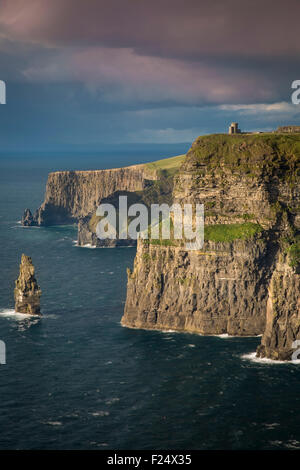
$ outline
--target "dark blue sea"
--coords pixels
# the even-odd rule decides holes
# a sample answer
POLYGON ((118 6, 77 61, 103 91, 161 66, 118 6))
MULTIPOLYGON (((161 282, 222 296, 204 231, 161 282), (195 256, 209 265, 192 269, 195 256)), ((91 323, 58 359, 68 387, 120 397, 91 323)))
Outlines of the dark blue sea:
MULTIPOLYGON (((131 160, 129 155, 80 157, 60 156, 42 158, 11 155, 0 160, 0 339, 6 342, 7 364, 0 366, 0 449, 262 449, 300 449, 300 365, 254 362, 249 355, 255 351, 261 338, 204 337, 197 335, 127 329, 120 326, 126 293, 126 268, 132 266, 135 254, 135 248, 93 249, 75 247, 76 228, 71 226, 44 228, 22 228, 18 222, 25 207, 37 208, 42 201, 48 171, 55 169, 100 168, 135 163, 142 160, 140 155, 131 160), (22 252, 30 255, 36 267, 36 275, 42 290, 42 319, 13 316, 13 291, 22 252)), ((147 154, 143 161, 152 159, 147 154)))

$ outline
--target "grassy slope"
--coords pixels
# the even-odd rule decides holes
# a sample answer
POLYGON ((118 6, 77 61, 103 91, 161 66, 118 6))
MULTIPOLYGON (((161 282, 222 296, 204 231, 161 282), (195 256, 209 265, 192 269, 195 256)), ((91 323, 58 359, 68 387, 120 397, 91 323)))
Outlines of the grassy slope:
POLYGON ((164 172, 169 176, 173 175, 179 168, 185 157, 185 155, 181 155, 173 157, 172 157, 152 162, 145 164, 145 167, 149 170, 155 172, 155 171, 164 172))
POLYGON ((247 239, 253 237, 257 233, 262 232, 262 227, 258 224, 247 222, 249 223, 237 224, 220 224, 205 226, 205 234, 204 236, 205 240, 209 240, 217 242, 230 242, 236 239, 247 239))
POLYGON ((187 155, 185 162, 186 165, 192 163, 197 166, 203 164, 212 170, 222 170, 223 167, 229 168, 244 175, 257 176, 269 174, 271 176, 275 175, 279 176, 283 175, 288 178, 293 177, 299 168, 300 156, 300 134, 288 134, 240 134, 232 136, 221 134, 209 135, 198 138, 187 155))

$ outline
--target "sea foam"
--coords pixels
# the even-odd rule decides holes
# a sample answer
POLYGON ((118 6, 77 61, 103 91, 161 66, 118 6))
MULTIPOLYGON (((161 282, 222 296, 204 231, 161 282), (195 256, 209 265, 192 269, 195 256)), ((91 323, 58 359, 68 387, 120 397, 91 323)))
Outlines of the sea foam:
POLYGON ((250 353, 242 355, 242 359, 249 360, 256 363, 272 365, 276 365, 283 364, 287 365, 294 364, 300 364, 300 360, 288 361, 277 360, 273 360, 268 358, 264 358, 256 357, 256 352, 252 352, 254 353, 250 353))
POLYGON ((37 315, 33 314, 26 314, 15 312, 15 310, 11 309, 0 310, 0 316, 5 317, 10 317, 21 320, 28 317, 28 318, 32 318, 33 317, 37 318, 37 315))

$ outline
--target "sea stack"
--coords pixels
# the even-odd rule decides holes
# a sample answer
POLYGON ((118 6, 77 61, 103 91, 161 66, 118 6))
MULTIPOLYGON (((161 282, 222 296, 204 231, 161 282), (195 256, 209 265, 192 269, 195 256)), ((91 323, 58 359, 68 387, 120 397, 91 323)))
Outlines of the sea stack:
POLYGON ((19 277, 16 281, 14 293, 15 305, 15 312, 26 314, 41 315, 40 310, 40 302, 41 290, 37 283, 35 276, 35 269, 32 262, 32 259, 24 254, 22 254, 19 277))
POLYGON ((25 209, 21 222, 23 226, 32 226, 36 225, 35 221, 31 212, 30 209, 25 209))

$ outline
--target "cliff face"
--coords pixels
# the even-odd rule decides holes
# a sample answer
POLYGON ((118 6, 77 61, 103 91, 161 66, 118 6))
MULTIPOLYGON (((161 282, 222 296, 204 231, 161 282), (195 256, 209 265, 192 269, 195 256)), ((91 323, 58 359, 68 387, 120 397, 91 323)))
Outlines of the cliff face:
POLYGON ((138 191, 143 189, 146 176, 151 177, 144 171, 144 165, 136 165, 136 166, 107 170, 85 171, 66 171, 50 173, 48 177, 44 202, 36 212, 33 217, 27 208, 22 219, 23 225, 37 225, 42 226, 73 223, 86 216, 94 212, 102 199, 117 191, 138 191))
POLYGON ((268 288, 268 298, 266 312, 266 326, 261 343, 257 350, 257 356, 262 357, 266 357, 277 360, 290 360, 293 353, 299 347, 293 348, 293 342, 300 338, 300 277, 281 255, 281 259, 277 263, 268 288))
POLYGON ((15 311, 19 313, 29 314, 33 314, 40 315, 40 301, 41 291, 39 287, 35 278, 35 269, 32 263, 31 258, 23 254, 21 260, 19 277, 16 281, 14 293, 15 303, 15 311))
POLYGON ((267 315, 267 328, 263 338, 263 347, 257 353, 278 358, 291 356, 291 340, 300 339, 298 324, 300 320, 299 311, 294 307, 299 304, 299 218, 300 198, 299 175, 300 135, 243 135, 235 136, 216 135, 197 138, 188 154, 175 181, 173 200, 182 203, 205 203, 205 243, 201 251, 187 251, 181 247, 154 244, 152 240, 139 242, 133 272, 128 272, 128 291, 122 324, 130 327, 183 330, 209 334, 255 335, 264 333, 267 315), (273 300, 278 275, 281 280, 280 304, 276 299, 277 316, 270 321, 270 295, 273 300), (285 267, 278 261, 284 257, 285 267))
POLYGON ((135 246, 137 240, 99 240, 95 231, 98 220, 96 216, 96 210, 100 203, 111 203, 118 211, 118 195, 126 195, 128 199, 128 205, 135 203, 143 203, 147 205, 154 203, 170 202, 173 186, 173 178, 184 156, 178 156, 156 162, 109 170, 53 172, 49 174, 46 189, 45 198, 40 208, 32 215, 30 209, 25 210, 22 219, 22 226, 44 226, 66 224, 78 222, 78 246, 89 244, 96 247, 135 246))
POLYGON ((128 273, 128 284, 127 299, 122 324, 138 328, 173 329, 206 334, 257 335, 263 331, 265 323, 266 293, 269 276, 269 265, 272 260, 265 241, 261 238, 254 241, 237 240, 231 243, 222 243, 206 242, 202 251, 186 251, 176 247, 162 247, 138 242, 138 249, 133 271, 128 273))
MULTIPOLYGON (((160 204, 165 203, 171 203, 172 199, 173 179, 173 175, 156 174, 156 180, 145 179, 143 190, 134 192, 122 191, 117 191, 109 196, 100 200, 103 204, 108 203, 114 206, 116 210, 117 218, 118 220, 119 210, 119 196, 127 196, 127 206, 129 207, 135 204, 143 204, 148 208, 148 212, 150 215, 150 205, 154 203, 160 204)), ((78 245, 81 246, 88 244, 97 247, 136 246, 136 240, 131 238, 125 239, 118 239, 118 223, 117 226, 117 238, 112 240, 108 239, 99 239, 96 233, 96 226, 100 219, 95 212, 79 220, 78 227, 78 245)), ((127 223, 130 223, 130 218, 127 218, 127 223)))
POLYGON ((299 175, 297 171, 299 167, 300 145, 300 136, 280 136, 265 134, 267 135, 247 135, 231 136, 217 135, 201 137, 194 142, 176 178, 173 195, 176 202, 184 203, 193 202, 203 203, 205 207, 205 219, 207 225, 240 223, 251 221, 261 224, 265 229, 277 228, 281 225, 282 213, 288 211, 287 215, 291 223, 300 229, 300 217, 299 208, 300 194, 299 175))

